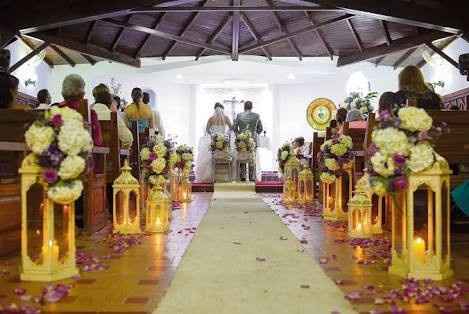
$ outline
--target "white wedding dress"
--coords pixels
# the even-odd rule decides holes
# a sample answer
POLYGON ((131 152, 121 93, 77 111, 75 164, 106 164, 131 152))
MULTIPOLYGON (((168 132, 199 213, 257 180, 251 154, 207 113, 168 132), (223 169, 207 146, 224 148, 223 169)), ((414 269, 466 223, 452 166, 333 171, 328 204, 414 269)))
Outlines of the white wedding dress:
POLYGON ((199 182, 214 182, 214 175, 212 159, 212 153, 210 149, 211 141, 211 137, 216 134, 229 135, 231 127, 231 123, 229 120, 229 118, 224 115, 223 110, 216 110, 214 114, 208 121, 206 129, 206 134, 200 138, 198 148, 196 164, 195 170, 196 176, 196 180, 199 182))

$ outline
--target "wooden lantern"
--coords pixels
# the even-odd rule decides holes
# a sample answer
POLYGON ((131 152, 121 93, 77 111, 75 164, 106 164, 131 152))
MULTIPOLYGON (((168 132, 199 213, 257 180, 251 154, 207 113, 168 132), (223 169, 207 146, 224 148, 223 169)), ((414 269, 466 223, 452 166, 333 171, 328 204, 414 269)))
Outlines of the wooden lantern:
POLYGON ((353 161, 343 166, 344 175, 338 177, 334 183, 330 184, 325 184, 323 191, 323 201, 326 201, 323 206, 323 213, 324 219, 329 220, 335 221, 340 220, 348 220, 347 209, 347 202, 352 198, 353 184, 353 161))
POLYGON ((392 263, 389 269, 390 273, 409 278, 440 280, 450 277, 453 273, 450 266, 450 177, 451 171, 446 161, 438 155, 437 160, 430 169, 409 176, 409 185, 407 190, 400 194, 392 208, 392 263), (419 196, 425 196, 421 200, 419 196))
POLYGON ((170 186, 169 191, 170 189, 171 200, 174 202, 181 202, 181 186, 182 176, 181 172, 179 168, 176 168, 170 171, 170 186))
POLYGON ((141 233, 140 222, 140 185, 137 179, 133 177, 127 159, 123 167, 122 167, 120 176, 114 181, 113 188, 113 226, 114 232, 118 232, 124 234, 136 234, 141 233))
POLYGON ((75 210, 74 201, 64 205, 56 203, 48 198, 48 184, 43 181, 41 168, 37 165, 33 156, 29 155, 23 161, 19 171, 21 175, 21 197, 22 219, 21 243, 22 267, 20 278, 25 281, 55 281, 72 277, 78 274, 75 259, 76 252, 75 235, 75 210))
POLYGON ((153 233, 163 233, 169 231, 169 224, 171 208, 171 202, 170 198, 166 192, 163 185, 154 185, 149 192, 147 201, 146 224, 145 231, 153 233))
POLYGON ((291 205, 295 204, 298 200, 298 177, 301 165, 299 160, 295 157, 290 157, 285 164, 284 169, 284 179, 283 196, 283 200, 286 205, 291 205))
POLYGON ((308 168, 304 168, 299 174, 298 179, 299 177, 298 186, 298 198, 300 203, 304 205, 312 202, 314 198, 314 186, 313 175, 310 169, 308 168))
POLYGON ((181 193, 181 202, 191 202, 192 200, 192 184, 189 177, 189 171, 183 169, 182 174, 181 181, 180 185, 181 185, 180 189, 181 193))

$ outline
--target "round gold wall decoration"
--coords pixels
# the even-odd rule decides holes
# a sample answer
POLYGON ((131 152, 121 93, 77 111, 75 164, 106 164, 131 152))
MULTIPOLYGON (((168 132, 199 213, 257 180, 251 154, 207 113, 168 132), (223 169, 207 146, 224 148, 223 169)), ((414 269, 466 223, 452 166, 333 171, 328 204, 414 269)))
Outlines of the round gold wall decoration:
POLYGON ((336 111, 336 107, 334 103, 330 100, 326 98, 317 98, 310 103, 307 109, 307 120, 310 126, 314 129, 320 131, 324 131, 328 127, 330 122, 333 118, 336 111))

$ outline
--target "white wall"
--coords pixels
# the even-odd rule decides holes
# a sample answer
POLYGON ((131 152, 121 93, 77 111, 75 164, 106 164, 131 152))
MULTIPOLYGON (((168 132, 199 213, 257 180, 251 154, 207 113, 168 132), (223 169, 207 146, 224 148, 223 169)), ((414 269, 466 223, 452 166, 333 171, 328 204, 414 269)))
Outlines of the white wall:
MULTIPOLYGON (((445 82, 445 88, 438 88, 437 91, 439 94, 443 95, 457 91, 461 89, 468 88, 469 84, 465 76, 460 75, 459 70, 437 55, 432 56, 433 64, 426 64, 423 69, 426 80, 430 82, 443 81, 445 82)), ((469 53, 469 43, 461 38, 458 38, 446 48, 445 47, 444 52, 454 59, 457 63, 460 54, 469 53)))
MULTIPOLYGON (((50 75, 52 70, 44 61, 37 62, 38 59, 33 58, 25 64, 24 64, 14 72, 12 74, 18 78, 20 82, 19 87, 19 91, 35 97, 40 89, 47 88, 50 75), (29 79, 35 81, 36 85, 31 85, 25 86, 25 82, 29 79)), ((20 41, 17 40, 6 48, 10 50, 11 56, 10 66, 14 65, 18 61, 28 54, 32 50, 20 41)))

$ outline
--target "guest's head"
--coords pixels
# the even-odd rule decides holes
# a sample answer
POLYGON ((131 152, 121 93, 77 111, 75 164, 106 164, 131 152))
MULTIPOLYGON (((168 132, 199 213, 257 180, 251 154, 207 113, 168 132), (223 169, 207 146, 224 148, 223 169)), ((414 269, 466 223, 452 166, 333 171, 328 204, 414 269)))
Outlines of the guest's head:
POLYGON ((150 102, 150 94, 146 92, 143 92, 142 97, 142 101, 143 103, 148 105, 150 102))
POLYGON ((253 106, 252 102, 251 101, 247 101, 245 102, 244 103, 244 110, 247 111, 248 111, 252 110, 253 106))
POLYGON ((121 98, 119 96, 115 95, 113 95, 113 99, 117 107, 117 110, 120 111, 121 111, 122 108, 120 107, 122 106, 121 102, 121 98))
POLYGON ((295 137, 294 143, 295 147, 302 147, 305 143, 305 141, 304 137, 297 137, 296 139, 295 137))
POLYGON ((19 81, 16 77, 7 73, 0 73, 0 109, 7 109, 12 107, 15 103, 18 89, 19 81))
POLYGON ((64 100, 68 101, 79 100, 83 99, 83 98, 85 94, 85 82, 82 77, 76 74, 71 74, 66 77, 65 78, 62 85, 62 95, 64 99, 64 100))
POLYGON ((337 110, 336 117, 336 124, 342 124, 346 121, 347 115, 347 110, 344 108, 340 108, 337 110))
POLYGON ((39 91, 37 95, 37 99, 40 104, 47 104, 47 105, 51 104, 51 97, 49 92, 47 89, 43 89, 39 91))
POLYGON ((392 114, 394 108, 399 105, 399 100, 395 93, 391 92, 385 92, 380 96, 379 103, 379 110, 377 111, 387 111, 392 114))
POLYGON ((134 87, 131 93, 131 96, 134 103, 137 104, 141 101, 142 101, 143 93, 141 88, 136 87, 135 89, 134 87))
POLYGON ((334 119, 330 121, 329 127, 333 129, 337 128, 337 121, 338 120, 334 119))
POLYGON ((399 73, 399 90, 404 91, 418 93, 424 93, 429 90, 424 80, 423 74, 418 67, 414 66, 407 66, 399 73))
POLYGON ((111 106, 112 102, 113 99, 109 89, 105 84, 98 84, 93 90, 93 96, 95 100, 95 103, 99 103, 104 104, 109 107, 111 106))
POLYGON ((219 109, 224 110, 224 107, 221 103, 217 102, 216 104, 215 102, 214 109, 215 110, 219 109))
POLYGON ((356 109, 351 109, 347 114, 347 116, 346 121, 349 122, 358 121, 362 121, 364 120, 363 116, 360 111, 356 109))

